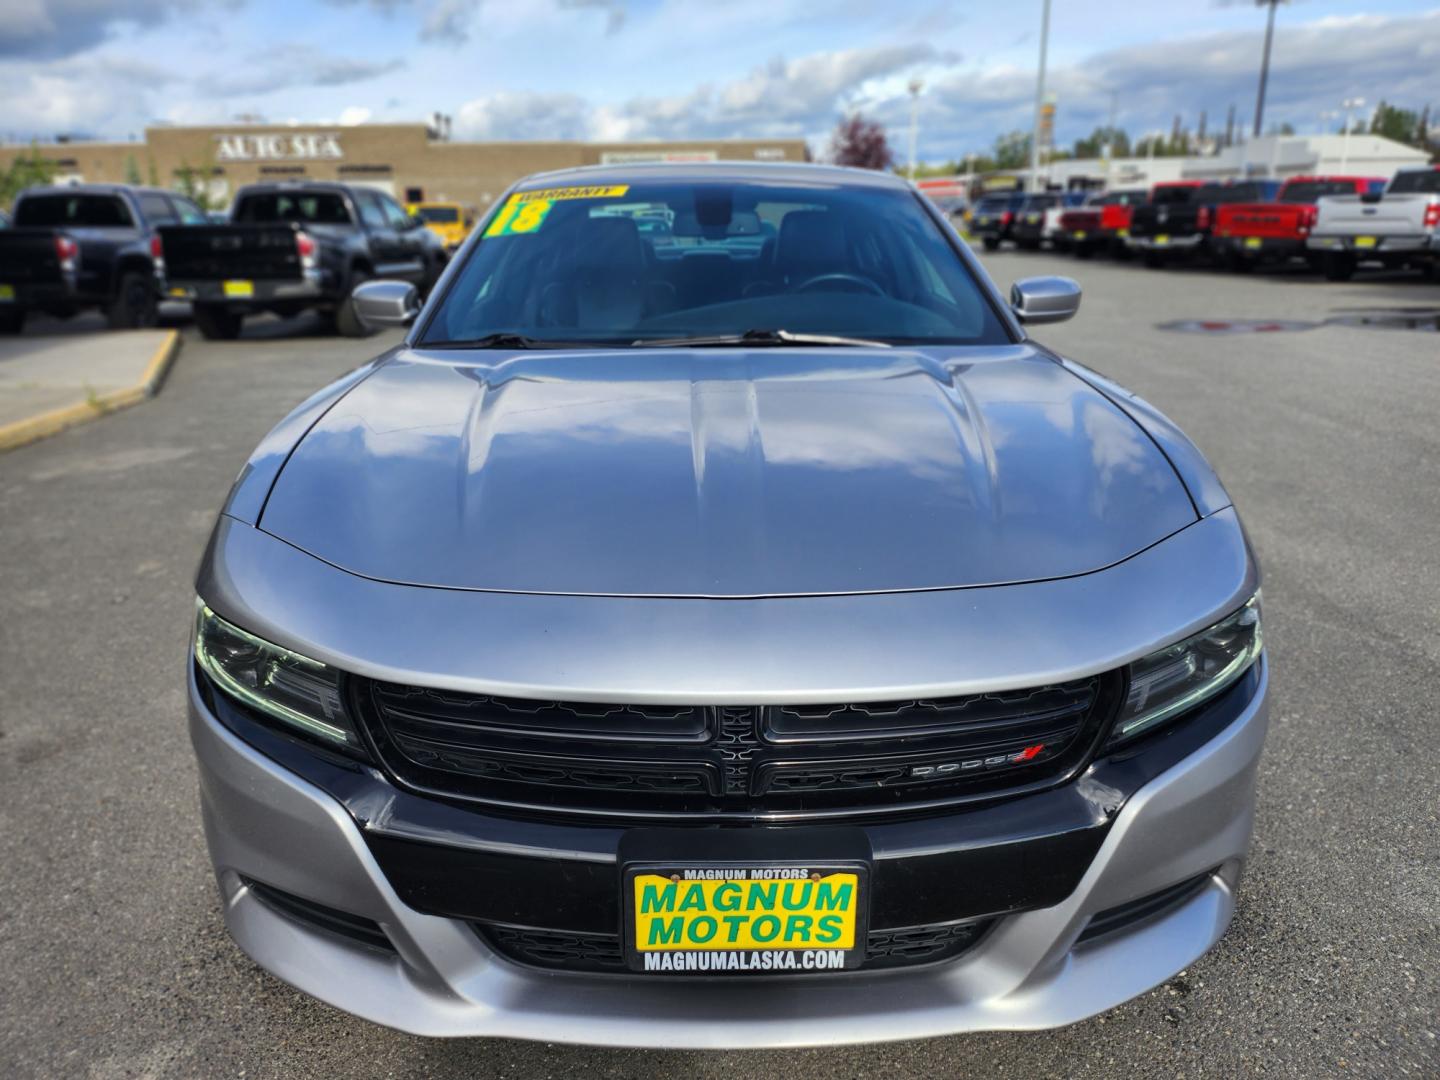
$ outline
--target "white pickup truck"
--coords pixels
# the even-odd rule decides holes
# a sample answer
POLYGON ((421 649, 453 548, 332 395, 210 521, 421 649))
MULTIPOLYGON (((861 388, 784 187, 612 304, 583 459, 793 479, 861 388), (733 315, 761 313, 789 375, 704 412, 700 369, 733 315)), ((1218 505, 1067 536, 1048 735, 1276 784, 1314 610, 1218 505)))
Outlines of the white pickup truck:
POLYGON ((1387 266, 1414 265, 1427 267, 1432 276, 1440 274, 1440 166, 1399 170, 1381 194, 1322 197, 1318 203, 1318 214, 1307 241, 1308 252, 1330 280, 1349 280, 1359 262, 1376 262, 1387 266))

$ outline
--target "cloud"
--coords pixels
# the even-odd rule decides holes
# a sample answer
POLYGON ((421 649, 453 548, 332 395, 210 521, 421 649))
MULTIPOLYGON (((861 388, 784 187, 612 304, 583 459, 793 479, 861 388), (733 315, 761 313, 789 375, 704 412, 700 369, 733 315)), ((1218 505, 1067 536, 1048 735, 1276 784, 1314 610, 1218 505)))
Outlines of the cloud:
MULTIPOLYGON (((1155 130, 1169 131, 1175 115, 1193 129, 1205 109, 1210 130, 1223 129, 1229 105, 1235 105, 1242 130, 1248 129, 1254 111, 1261 39, 1255 32, 1222 32, 1106 50, 1051 71, 1047 84, 1058 96, 1057 135, 1061 146, 1107 122, 1113 96, 1119 125, 1136 137, 1155 130)), ((1290 121, 1299 131, 1314 131, 1320 110, 1335 109, 1343 98, 1356 95, 1419 106, 1435 97, 1434 72, 1440 69, 1440 12, 1404 17, 1356 16, 1277 26, 1267 98, 1266 126, 1290 121)), ((1014 129, 1030 130, 1033 113, 1034 69, 997 66, 952 72, 934 83, 921 102, 921 155, 932 160, 955 159, 969 151, 987 150, 998 133, 1014 129)), ((876 116, 898 132, 906 122, 907 104, 898 95, 876 105, 876 116)))
POLYGON ((6 103, 0 121, 0 137, 16 136, 22 140, 31 136, 64 132, 80 134, 99 133, 124 136, 139 134, 138 117, 149 117, 154 95, 175 82, 175 76, 163 68, 143 62, 104 57, 0 65, 0 100, 6 103))
POLYGON ((626 10, 621 0, 558 0, 558 5, 561 9, 578 10, 596 10, 606 14, 606 35, 613 35, 623 28, 626 18, 626 10))
POLYGON ((8 0, 0 6, 0 57, 18 57, 35 60, 69 57, 102 43, 124 26, 154 27, 178 12, 190 11, 193 5, 180 0, 8 0))
POLYGON ((424 13, 419 37, 423 41, 430 41, 458 45, 469 42, 469 27, 475 13, 480 8, 480 0, 435 0, 424 13))
POLYGON ((382 76, 404 68, 406 62, 398 58, 386 60, 371 60, 331 55, 309 46, 294 44, 277 46, 248 56, 231 72, 203 80, 196 91, 207 97, 227 97, 264 94, 299 86, 334 87, 357 83, 382 76))
POLYGON ((944 68, 957 62, 959 58, 926 45, 891 45, 811 54, 791 61, 778 57, 733 81, 701 86, 677 96, 638 96, 618 105, 596 104, 573 94, 504 91, 466 103, 456 112, 456 132, 459 137, 498 139, 592 138, 601 140, 819 136, 832 127, 840 111, 868 102, 884 80, 923 66, 944 68))
POLYGON ((570 140, 591 138, 593 129, 593 107, 578 95, 567 93, 537 93, 502 91, 462 105, 455 114, 454 125, 458 137, 481 140, 570 140))

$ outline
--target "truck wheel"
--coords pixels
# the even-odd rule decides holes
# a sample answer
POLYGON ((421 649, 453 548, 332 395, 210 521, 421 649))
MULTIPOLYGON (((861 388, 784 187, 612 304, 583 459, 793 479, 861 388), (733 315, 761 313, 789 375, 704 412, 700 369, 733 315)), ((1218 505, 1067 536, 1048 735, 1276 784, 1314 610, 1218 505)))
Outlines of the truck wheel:
POLYGON ((12 335, 21 333, 25 322, 26 309, 17 307, 0 307, 0 334, 12 335))
POLYGON ((226 310, 223 306, 200 304, 194 304, 191 312, 197 329, 206 340, 234 340, 240 335, 244 318, 243 313, 226 310))
POLYGON ((1355 271, 1355 260, 1347 255, 1333 254, 1327 255, 1322 265, 1324 275, 1328 281, 1341 282, 1351 280, 1355 271))
POLYGON ((1001 241, 997 238, 988 236, 982 239, 984 250, 991 252, 998 250, 1001 241))
POLYGON ((138 271, 127 271, 121 277, 117 294, 106 310, 107 324, 112 329, 128 329, 150 327, 156 324, 158 316, 158 299, 151 275, 138 271))
POLYGON ((355 271, 351 276, 349 292, 336 309, 334 315, 335 330, 342 336, 352 338, 361 338, 370 336, 375 332, 361 321, 355 311, 351 296, 357 287, 369 280, 370 275, 362 271, 355 271))

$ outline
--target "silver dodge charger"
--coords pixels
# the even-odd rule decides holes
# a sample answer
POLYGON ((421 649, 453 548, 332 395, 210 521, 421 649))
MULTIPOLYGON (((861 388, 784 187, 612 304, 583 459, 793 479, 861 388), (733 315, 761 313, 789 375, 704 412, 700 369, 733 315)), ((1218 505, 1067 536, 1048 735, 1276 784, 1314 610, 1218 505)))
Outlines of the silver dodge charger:
POLYGON ((1110 381, 1029 339, 1028 327, 1074 315, 1081 293, 1068 278, 1023 279, 1005 299, 935 207, 895 177, 807 164, 595 167, 530 177, 498 199, 422 309, 411 285, 375 280, 355 291, 356 313, 371 325, 408 325, 404 342, 314 395, 268 434, 235 481, 201 565, 188 694, 206 830, 229 933, 256 963, 303 991, 370 1020, 414 1033, 657 1047, 765 1047, 848 1043, 1071 1024, 1152 988, 1201 956, 1227 929, 1252 830, 1255 776, 1268 719, 1257 566, 1233 505, 1205 458, 1163 414, 1110 381))

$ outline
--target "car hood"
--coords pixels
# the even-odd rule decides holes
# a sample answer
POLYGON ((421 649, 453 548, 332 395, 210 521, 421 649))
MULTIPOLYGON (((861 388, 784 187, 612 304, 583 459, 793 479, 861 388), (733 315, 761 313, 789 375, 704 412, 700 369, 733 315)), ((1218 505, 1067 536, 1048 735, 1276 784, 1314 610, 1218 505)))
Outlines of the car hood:
POLYGON ((401 352, 349 392, 304 437, 279 475, 259 522, 262 529, 340 568, 378 580, 450 588, 577 594, 739 597, 934 589, 1024 582, 1086 573, 1123 560, 1197 520, 1188 494, 1166 458, 1140 428, 1103 395, 1030 346, 992 348, 656 349, 571 353, 401 352))

